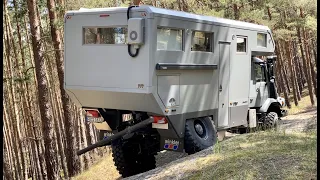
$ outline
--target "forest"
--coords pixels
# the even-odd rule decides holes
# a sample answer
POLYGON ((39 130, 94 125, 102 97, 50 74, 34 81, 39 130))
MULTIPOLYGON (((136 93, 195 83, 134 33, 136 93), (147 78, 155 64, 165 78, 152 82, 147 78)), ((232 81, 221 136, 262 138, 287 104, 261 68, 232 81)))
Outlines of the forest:
MULTIPOLYGON (((63 45, 64 35, 63 29, 65 12, 69 10, 77 10, 82 7, 89 8, 124 6, 132 5, 133 1, 123 0, 3 0, 3 6, 3 124, 3 175, 4 179, 37 179, 41 180, 66 179, 73 177, 87 169, 99 159, 110 153, 108 147, 96 149, 82 156, 77 156, 76 151, 96 142, 98 138, 98 132, 93 125, 84 121, 83 111, 72 103, 64 89, 64 49, 63 45)), ((158 7, 249 22, 268 26, 272 30, 276 45, 276 53, 278 60, 276 66, 276 83, 280 94, 285 98, 288 108, 299 106, 299 102, 304 92, 309 96, 311 104, 315 106, 317 95, 317 7, 317 0, 169 0, 142 0, 141 3, 158 7)))

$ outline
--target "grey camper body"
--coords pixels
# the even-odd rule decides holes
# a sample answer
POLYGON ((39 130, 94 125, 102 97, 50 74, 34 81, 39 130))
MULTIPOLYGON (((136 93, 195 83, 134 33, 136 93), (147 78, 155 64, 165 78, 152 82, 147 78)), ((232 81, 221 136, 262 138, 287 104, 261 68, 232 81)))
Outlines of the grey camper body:
MULTIPOLYGON (((97 128, 111 134, 118 132, 123 121, 123 114, 134 114, 138 112, 143 112, 148 116, 163 116, 167 118, 168 124, 167 128, 157 128, 157 124, 153 125, 160 137, 160 150, 164 149, 166 142, 178 141, 184 145, 186 120, 206 117, 210 118, 218 132, 238 127, 256 126, 256 116, 260 113, 268 113, 272 104, 276 104, 279 108, 284 105, 281 98, 270 96, 269 82, 262 62, 256 62, 253 57, 273 55, 275 46, 270 29, 265 26, 225 19, 198 15, 147 6, 141 6, 132 8, 127 19, 128 8, 110 8, 88 9, 66 12, 65 20, 65 88, 72 101, 86 110, 97 109, 102 114, 110 111, 112 115, 103 115, 104 121, 95 123, 97 128), (128 42, 131 46, 129 52, 128 53, 128 42), (98 35, 99 29, 102 34, 98 35), (135 52, 136 56, 132 57, 135 52)), ((182 151, 183 145, 175 150, 182 151)))

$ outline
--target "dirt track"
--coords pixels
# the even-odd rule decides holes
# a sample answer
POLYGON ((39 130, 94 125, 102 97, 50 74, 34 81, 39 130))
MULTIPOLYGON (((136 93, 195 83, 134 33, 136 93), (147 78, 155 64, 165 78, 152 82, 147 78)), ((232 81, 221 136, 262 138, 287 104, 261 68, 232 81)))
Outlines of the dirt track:
MULTIPOLYGON (((184 178, 184 171, 188 170, 185 166, 187 165, 192 167, 193 159, 205 156, 212 153, 212 148, 210 148, 193 155, 187 156, 187 153, 181 153, 166 151, 161 152, 156 156, 157 164, 157 168, 153 170, 140 174, 125 179, 128 180, 145 179, 166 179, 170 177, 173 177, 168 179, 180 179, 184 178), (183 171, 180 171, 181 168, 183 171), (186 163, 182 162, 188 162, 186 163)), ((303 132, 307 131, 311 129, 316 129, 317 119, 317 112, 315 108, 296 115, 291 115, 284 118, 280 122, 280 131, 284 131, 287 133, 298 131, 299 132, 303 132)), ((227 134, 227 137, 234 136, 236 134, 227 134)), ((196 166, 196 164, 193 165, 196 166)))

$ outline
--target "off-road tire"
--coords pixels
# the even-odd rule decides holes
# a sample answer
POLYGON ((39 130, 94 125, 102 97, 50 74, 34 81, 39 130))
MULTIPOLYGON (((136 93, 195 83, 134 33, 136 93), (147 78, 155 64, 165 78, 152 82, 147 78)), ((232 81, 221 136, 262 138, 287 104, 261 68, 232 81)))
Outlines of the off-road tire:
POLYGON ((147 171, 155 168, 156 166, 156 162, 155 157, 154 155, 150 155, 144 154, 143 153, 139 154, 134 153, 128 149, 128 150, 125 149, 121 143, 113 143, 112 146, 112 154, 113 160, 118 171, 122 176, 123 178, 127 177, 147 171))
POLYGON ((277 113, 275 112, 269 112, 265 117, 263 125, 264 125, 264 129, 276 129, 278 126, 278 121, 279 117, 277 113))
POLYGON ((184 139, 185 147, 185 152, 189 154, 193 154, 214 145, 216 143, 217 139, 217 132, 212 120, 207 117, 205 118, 188 119, 186 122, 185 129, 185 135, 184 139), (197 123, 202 123, 205 136, 200 136, 197 132, 195 126, 195 124, 199 124, 197 123))

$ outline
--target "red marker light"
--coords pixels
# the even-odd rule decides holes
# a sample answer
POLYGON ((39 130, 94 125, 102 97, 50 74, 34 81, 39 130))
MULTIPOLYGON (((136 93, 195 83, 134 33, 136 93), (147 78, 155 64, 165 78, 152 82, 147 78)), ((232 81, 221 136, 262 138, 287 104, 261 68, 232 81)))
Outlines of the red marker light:
POLYGON ((165 117, 157 116, 153 116, 154 120, 154 123, 160 124, 164 124, 168 123, 167 119, 165 117))
POLYGON ((99 116, 99 112, 94 110, 88 110, 87 112, 87 116, 92 117, 94 117, 98 118, 99 116))

